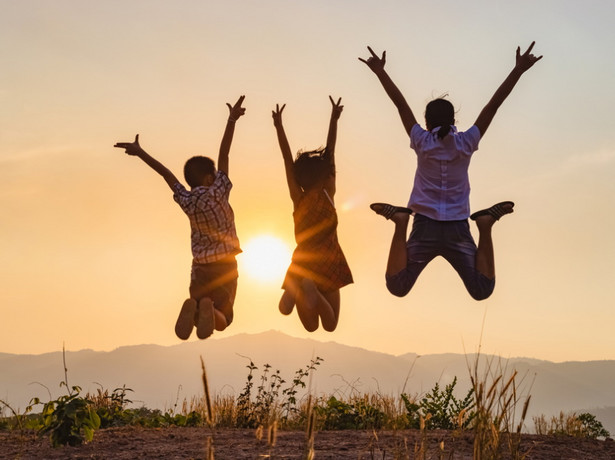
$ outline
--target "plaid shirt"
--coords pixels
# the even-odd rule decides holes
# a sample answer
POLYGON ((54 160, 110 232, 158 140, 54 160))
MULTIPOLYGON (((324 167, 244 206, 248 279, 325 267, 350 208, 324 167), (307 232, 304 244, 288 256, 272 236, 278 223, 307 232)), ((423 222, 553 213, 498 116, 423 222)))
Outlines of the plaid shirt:
POLYGON ((229 203, 229 195, 233 184, 224 172, 218 171, 212 186, 199 186, 189 191, 179 182, 174 185, 174 199, 190 219, 193 262, 199 264, 215 262, 229 255, 234 255, 241 252, 235 226, 233 211, 229 203))

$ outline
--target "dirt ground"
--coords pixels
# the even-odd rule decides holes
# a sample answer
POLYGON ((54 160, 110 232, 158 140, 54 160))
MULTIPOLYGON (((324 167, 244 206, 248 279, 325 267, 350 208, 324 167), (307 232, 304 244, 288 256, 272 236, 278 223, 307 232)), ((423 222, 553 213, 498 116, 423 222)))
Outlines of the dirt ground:
MULTIPOLYGON (((255 430, 210 430, 203 428, 182 428, 172 427, 163 429, 124 427, 96 431, 93 442, 81 446, 52 448, 47 438, 36 438, 33 434, 23 437, 16 433, 0 432, 0 459, 120 459, 195 459, 207 460, 208 438, 213 440, 214 458, 218 460, 265 459, 305 459, 306 445, 305 434, 301 432, 278 432, 273 447, 268 446, 266 437, 258 441, 255 430)), ((470 433, 455 436, 449 431, 430 431, 422 441, 419 430, 399 431, 323 431, 316 434, 314 445, 315 460, 366 460, 409 459, 460 460, 473 459, 473 439, 470 433), (426 449, 426 455, 422 457, 416 453, 422 442, 426 449)), ((519 450, 527 460, 557 459, 562 460, 615 460, 615 442, 564 437, 523 435, 519 450)), ((502 451, 502 459, 511 458, 509 449, 506 445, 502 451)))

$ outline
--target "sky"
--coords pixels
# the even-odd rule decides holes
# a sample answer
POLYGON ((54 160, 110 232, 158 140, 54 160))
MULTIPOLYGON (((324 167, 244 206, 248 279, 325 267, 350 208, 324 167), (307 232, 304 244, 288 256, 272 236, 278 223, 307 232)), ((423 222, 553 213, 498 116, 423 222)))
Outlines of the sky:
POLYGON ((188 222, 162 179, 139 160, 113 148, 115 142, 132 141, 139 132, 142 147, 181 177, 183 164, 192 155, 216 156, 231 102, 245 94, 246 115, 238 121, 230 156, 231 200, 244 253, 238 257, 240 273, 234 323, 217 337, 271 330, 395 354, 487 351, 507 357, 531 357, 555 361, 615 359, 614 309, 615 141, 612 112, 615 105, 614 8, 611 1, 582 2, 565 0, 502 2, 324 0, 300 1, 198 0, 0 1, 0 353, 34 353, 84 349, 107 350, 140 343, 177 344, 172 326, 187 292, 191 259, 188 222), (473 211, 504 200, 516 201, 515 213, 494 226, 497 282, 493 296, 479 303, 470 298, 454 270, 442 258, 431 262, 407 297, 395 298, 384 287, 384 272, 393 225, 368 209, 371 202, 407 203, 417 162, 397 113, 375 76, 356 58, 369 56, 366 47, 387 51, 387 69, 420 121, 427 101, 446 93, 457 109, 457 127, 467 129, 513 66, 516 46, 526 47, 535 39, 534 53, 545 57, 526 73, 499 111, 474 156, 470 170, 473 211), (329 95, 342 98, 344 110, 338 126, 336 203, 339 219, 338 235, 356 282, 342 289, 340 324, 335 332, 304 332, 296 314, 282 317, 277 308, 283 272, 264 280, 252 265, 259 237, 269 237, 293 250, 292 208, 270 112, 277 103, 287 103, 283 120, 293 151, 324 146, 330 110, 329 95))

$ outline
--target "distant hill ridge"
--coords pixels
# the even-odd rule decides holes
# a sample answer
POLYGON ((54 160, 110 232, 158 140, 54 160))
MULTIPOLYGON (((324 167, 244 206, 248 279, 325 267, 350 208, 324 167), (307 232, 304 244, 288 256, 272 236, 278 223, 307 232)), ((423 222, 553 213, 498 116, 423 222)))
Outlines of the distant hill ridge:
MULTIPOLYGON (((311 389, 317 394, 350 395, 353 391, 394 395, 401 393, 420 394, 427 392, 438 382, 442 386, 458 377, 457 392, 463 397, 470 387, 468 366, 474 365, 477 355, 445 354, 421 355, 409 353, 398 356, 340 344, 292 337, 275 330, 256 334, 239 334, 234 336, 187 342, 171 346, 147 345, 124 346, 108 352, 85 350, 66 352, 69 385, 80 385, 84 392, 95 392, 100 386, 110 390, 125 385, 133 390, 129 398, 150 408, 170 408, 177 400, 202 395, 200 357, 204 359, 212 393, 238 395, 245 386, 250 358, 259 369, 254 372, 259 377, 265 363, 271 365, 273 370, 279 369, 283 378, 289 382, 297 369, 306 367, 317 356, 324 360, 312 376, 311 389)), ((481 356, 481 370, 490 361, 493 370, 499 366, 517 370, 523 394, 531 393, 530 414, 557 414, 561 411, 600 409, 603 417, 610 418, 613 411, 601 410, 615 406, 615 360, 557 363, 529 358, 505 359, 493 356, 481 356)), ((34 395, 45 401, 48 397, 46 386, 54 398, 66 391, 58 385, 64 379, 62 351, 36 355, 0 354, 0 398, 16 408, 24 408, 34 395)), ((615 416, 612 421, 600 419, 611 432, 615 432, 615 416)))

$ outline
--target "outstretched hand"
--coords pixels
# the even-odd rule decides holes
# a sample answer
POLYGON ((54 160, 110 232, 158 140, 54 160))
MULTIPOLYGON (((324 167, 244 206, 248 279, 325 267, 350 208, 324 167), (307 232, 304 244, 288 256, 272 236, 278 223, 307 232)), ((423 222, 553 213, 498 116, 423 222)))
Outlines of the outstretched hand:
POLYGON ((143 150, 139 143, 139 134, 136 134, 135 141, 131 143, 127 142, 120 142, 115 144, 114 147, 119 148, 125 149, 125 153, 129 155, 137 156, 143 152, 143 150))
POLYGON ((337 102, 336 103, 330 95, 329 99, 332 105, 332 112, 331 117, 336 120, 339 119, 344 107, 341 103, 341 97, 339 98, 337 102))
POLYGON ((276 108, 272 113, 273 122, 275 127, 279 127, 282 126, 282 113, 285 107, 284 103, 280 108, 279 104, 276 104, 276 108))
POLYGON ((523 72, 527 71, 530 68, 538 61, 543 57, 542 55, 537 57, 530 53, 535 44, 534 40, 529 46, 527 50, 522 54, 520 52, 520 47, 517 47, 516 54, 516 62, 515 67, 523 72))
POLYGON ((374 73, 378 73, 379 71, 383 71, 386 61, 386 51, 383 51, 381 58, 372 50, 369 45, 367 48, 371 55, 367 60, 363 59, 359 57, 358 59, 362 62, 366 64, 374 73))
POLYGON ((241 106, 245 98, 245 94, 239 97, 236 103, 232 106, 228 103, 226 104, 229 109, 229 120, 233 122, 237 121, 240 117, 244 115, 246 110, 245 108, 241 106))

